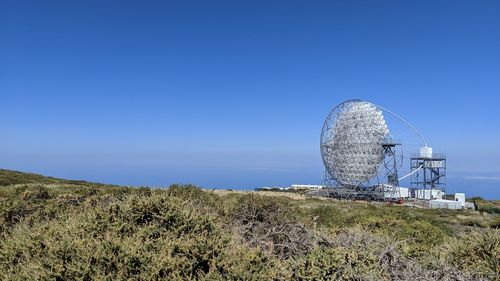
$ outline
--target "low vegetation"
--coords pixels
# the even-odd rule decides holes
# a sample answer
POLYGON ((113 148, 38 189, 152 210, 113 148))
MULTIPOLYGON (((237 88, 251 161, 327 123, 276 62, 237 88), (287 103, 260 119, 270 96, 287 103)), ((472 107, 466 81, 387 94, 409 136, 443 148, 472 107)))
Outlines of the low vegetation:
POLYGON ((292 280, 500 280, 500 246, 499 213, 486 211, 429 210, 363 202, 347 202, 313 199, 294 199, 278 196, 264 196, 254 193, 225 192, 220 194, 188 185, 173 185, 166 189, 132 188, 50 178, 37 175, 0 170, 0 280, 292 280))
POLYGON ((478 210, 481 211, 485 212, 492 213, 500 214, 500 200, 485 200, 479 197, 475 197, 468 200, 473 202, 478 210))

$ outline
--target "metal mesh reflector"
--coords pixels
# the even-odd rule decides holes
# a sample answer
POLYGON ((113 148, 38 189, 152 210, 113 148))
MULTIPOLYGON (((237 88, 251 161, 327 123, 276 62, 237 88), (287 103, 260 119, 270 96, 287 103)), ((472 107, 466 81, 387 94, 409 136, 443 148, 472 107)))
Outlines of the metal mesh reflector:
POLYGON ((381 111, 374 105, 368 102, 359 100, 349 100, 339 105, 331 111, 324 124, 321 135, 321 153, 326 170, 330 176, 340 184, 350 186, 358 186, 369 181, 372 178, 377 175, 379 167, 384 158, 384 153, 382 145, 387 138, 389 133, 388 129, 381 111))

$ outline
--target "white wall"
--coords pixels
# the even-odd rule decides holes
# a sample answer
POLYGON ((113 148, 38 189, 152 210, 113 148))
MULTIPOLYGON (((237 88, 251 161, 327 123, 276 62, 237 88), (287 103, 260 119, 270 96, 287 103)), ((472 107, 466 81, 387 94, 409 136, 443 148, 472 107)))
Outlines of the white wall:
POLYGON ((461 202, 460 203, 462 208, 465 207, 465 194, 463 193, 455 193, 455 201, 461 202))
POLYGON ((419 199, 424 199, 428 200, 435 199, 442 199, 444 195, 444 192, 440 190, 436 189, 428 190, 428 189, 426 190, 417 190, 415 196, 419 199))

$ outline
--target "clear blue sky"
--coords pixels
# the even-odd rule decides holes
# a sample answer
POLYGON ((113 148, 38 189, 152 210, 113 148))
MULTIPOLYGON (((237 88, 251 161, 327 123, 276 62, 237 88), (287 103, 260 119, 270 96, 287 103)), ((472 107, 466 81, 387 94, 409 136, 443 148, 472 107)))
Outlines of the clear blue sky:
POLYGON ((320 182, 322 168, 319 147, 319 135, 324 118, 335 105, 346 99, 357 98, 369 100, 401 114, 423 132, 434 150, 448 153, 449 189, 500 199, 500 1, 341 1, 2 1, 0 5, 0 167, 42 173, 54 176, 133 185, 165 185, 175 182, 189 182, 209 187, 236 188, 320 182))

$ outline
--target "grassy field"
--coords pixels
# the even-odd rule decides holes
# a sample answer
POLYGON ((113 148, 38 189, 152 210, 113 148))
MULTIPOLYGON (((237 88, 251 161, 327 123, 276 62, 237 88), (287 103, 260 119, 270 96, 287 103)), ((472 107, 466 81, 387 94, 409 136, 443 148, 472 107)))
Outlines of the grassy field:
POLYGON ((134 188, 58 179, 0 169, 0 280, 253 280, 500 280, 500 225, 499 202, 475 198, 479 211, 432 210, 365 202, 343 202, 331 200, 307 198, 294 194, 205 190, 189 185, 173 185, 167 189, 134 188))

